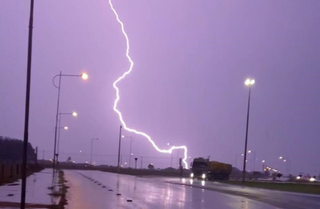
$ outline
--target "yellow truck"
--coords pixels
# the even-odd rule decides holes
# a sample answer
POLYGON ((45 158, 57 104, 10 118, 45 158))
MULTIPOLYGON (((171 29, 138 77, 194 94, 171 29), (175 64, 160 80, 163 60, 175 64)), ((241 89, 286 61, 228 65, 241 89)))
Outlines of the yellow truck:
POLYGON ((232 170, 232 165, 216 161, 209 161, 208 159, 202 158, 195 158, 192 163, 191 172, 190 177, 194 179, 209 180, 213 181, 214 180, 228 180, 232 170))

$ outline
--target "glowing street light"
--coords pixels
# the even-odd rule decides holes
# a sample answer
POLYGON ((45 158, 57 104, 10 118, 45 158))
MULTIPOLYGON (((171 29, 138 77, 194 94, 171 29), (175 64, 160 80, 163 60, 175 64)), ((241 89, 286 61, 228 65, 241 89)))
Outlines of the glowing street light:
POLYGON ((82 161, 82 150, 78 151, 80 152, 80 164, 82 161))
POLYGON ((280 156, 279 159, 281 161, 287 164, 285 165, 286 167, 286 171, 289 176, 290 170, 290 159, 289 159, 286 157, 280 156))
POLYGON ((254 168, 252 168, 254 172, 255 168, 255 163, 257 158, 256 157, 256 152, 251 150, 248 150, 248 151, 249 154, 253 153, 253 158, 254 158, 252 166, 254 168))
POLYGON ((83 80, 87 80, 89 76, 88 75, 87 73, 82 73, 81 76, 83 80))
MULTIPOLYGON (((170 162, 170 166, 172 169, 173 157, 173 152, 171 150, 170 162)), ((170 146, 170 143, 167 143, 168 146, 170 146)))
POLYGON ((56 165, 56 158, 57 140, 57 133, 58 129, 59 113, 60 97, 61 85, 61 81, 62 77, 81 77, 85 80, 88 79, 88 75, 85 73, 80 74, 80 75, 62 74, 61 70, 60 73, 54 76, 52 80, 53 85, 58 89, 57 107, 56 112, 55 128, 54 143, 53 161, 53 174, 55 174, 54 169, 55 171, 56 165), (57 86, 55 83, 55 78, 56 78, 59 77, 59 81, 57 86))
POLYGON ((252 86, 255 82, 255 80, 253 79, 248 79, 250 78, 246 79, 245 84, 245 85, 250 86, 252 86))
POLYGON ((93 146, 93 142, 94 140, 98 140, 100 138, 95 138, 91 139, 91 146, 90 159, 90 164, 92 164, 92 158, 93 146))
POLYGON ((250 105, 251 89, 251 85, 252 87, 255 82, 255 80, 247 78, 245 82, 245 85, 249 87, 248 101, 247 114, 246 132, 245 140, 244 157, 243 165, 242 178, 243 183, 245 180, 246 167, 247 153, 248 134, 249 125, 249 121, 250 105))
POLYGON ((122 138, 129 138, 130 139, 130 143, 129 156, 129 161, 128 166, 130 169, 131 165, 131 161, 132 149, 132 145, 133 137, 132 136, 128 136, 122 135, 122 138))
MULTIPOLYGON (((77 112, 74 111, 70 113, 61 113, 61 112, 57 115, 59 115, 58 119, 59 117, 58 127, 59 125, 58 133, 57 142, 56 155, 55 153, 56 157, 56 163, 59 163, 59 159, 58 161, 59 156, 60 140, 60 131, 61 127, 62 115, 71 115, 75 117, 78 115, 77 112)), ((64 130, 68 130, 69 129, 66 125, 64 128, 63 126, 64 130)))
POLYGON ((261 161, 262 163, 262 172, 266 171, 265 170, 265 162, 267 161, 263 160, 261 161))

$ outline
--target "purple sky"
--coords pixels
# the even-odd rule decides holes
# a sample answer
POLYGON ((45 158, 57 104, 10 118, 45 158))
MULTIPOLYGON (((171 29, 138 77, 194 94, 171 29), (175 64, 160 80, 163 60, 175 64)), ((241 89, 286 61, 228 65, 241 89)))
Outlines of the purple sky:
MULTIPOLYGON (((320 0, 284 0, 246 1, 206 0, 197 1, 173 0, 152 1, 148 0, 115 0, 114 5, 124 23, 130 39, 131 55, 135 65, 131 74, 119 84, 121 97, 119 107, 128 126, 148 133, 161 148, 167 148, 167 143, 187 146, 191 157, 207 156, 211 159, 230 163, 240 168, 244 146, 248 89, 243 83, 248 76, 257 80, 252 89, 248 148, 255 151, 257 159, 255 165, 256 170, 261 169, 261 160, 266 160, 266 164, 281 169, 286 173, 286 164, 277 159, 281 156, 291 162, 290 171, 295 174, 302 172, 316 175, 320 173, 319 149, 320 145, 320 93, 320 0)), ((89 160, 90 139, 98 136, 99 140, 93 143, 96 163, 116 164, 120 120, 112 108, 115 96, 112 83, 129 68, 129 63, 125 56, 125 40, 107 0, 36 1, 35 5, 30 120, 29 141, 40 150, 40 157, 52 158, 57 90, 52 84, 52 78, 61 71, 66 74, 79 74, 85 70, 90 76, 88 82, 75 78, 63 77, 61 91, 61 112, 78 111, 78 117, 63 116, 62 125, 68 125, 70 130, 61 134, 61 161, 70 156, 75 160, 89 160), (83 155, 78 154, 83 150, 83 155)), ((29 5, 29 1, 9 0, 1 2, 0 11, 0 135, 22 139, 23 135, 29 5)), ((123 133, 134 138, 132 150, 135 156, 143 156, 144 166, 152 162, 158 167, 170 166, 170 155, 157 153, 146 139, 129 133, 123 133)), ((122 151, 126 162, 129 152, 129 139, 123 139, 122 151)), ((253 154, 248 154, 248 170, 252 169, 253 154)), ((178 153, 174 151, 173 156, 175 164, 178 153)))

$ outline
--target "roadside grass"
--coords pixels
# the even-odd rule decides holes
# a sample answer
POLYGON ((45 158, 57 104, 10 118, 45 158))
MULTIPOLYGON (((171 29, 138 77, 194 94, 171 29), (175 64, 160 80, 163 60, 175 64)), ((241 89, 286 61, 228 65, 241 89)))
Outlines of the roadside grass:
MULTIPOLYGON (((64 177, 64 172, 61 170, 59 170, 59 178, 58 185, 61 185, 58 187, 60 187, 58 191, 53 191, 53 192, 48 195, 50 195, 54 197, 60 197, 60 201, 59 201, 58 205, 52 205, 52 208, 64 209, 65 207, 68 203, 66 197, 67 192, 69 187, 65 184, 67 182, 64 177)), ((50 190, 53 190, 54 188, 54 186, 52 186, 47 188, 50 190)))
POLYGON ((320 195, 320 184, 316 183, 307 183, 283 182, 265 182, 247 181, 243 183, 244 182, 238 181, 224 181, 220 183, 223 183, 230 184, 234 185, 250 187, 265 189, 283 191, 293 192, 311 194, 316 194, 320 195))

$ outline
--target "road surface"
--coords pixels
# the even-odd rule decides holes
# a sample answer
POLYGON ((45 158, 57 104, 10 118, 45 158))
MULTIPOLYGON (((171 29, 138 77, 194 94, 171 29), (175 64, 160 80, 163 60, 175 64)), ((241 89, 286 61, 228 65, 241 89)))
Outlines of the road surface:
POLYGON ((227 194, 208 189, 200 182, 194 182, 189 186, 187 180, 176 182, 171 178, 144 178, 126 175, 121 175, 97 171, 79 171, 65 170, 65 177, 70 187, 67 194, 68 203, 67 208, 72 209, 97 209, 110 208, 114 209, 119 208, 130 208, 175 209, 179 208, 190 209, 205 209, 209 208, 222 209, 272 209, 281 208, 272 205, 254 200, 249 197, 227 194), (186 183, 186 185, 180 185, 176 183, 186 183))

